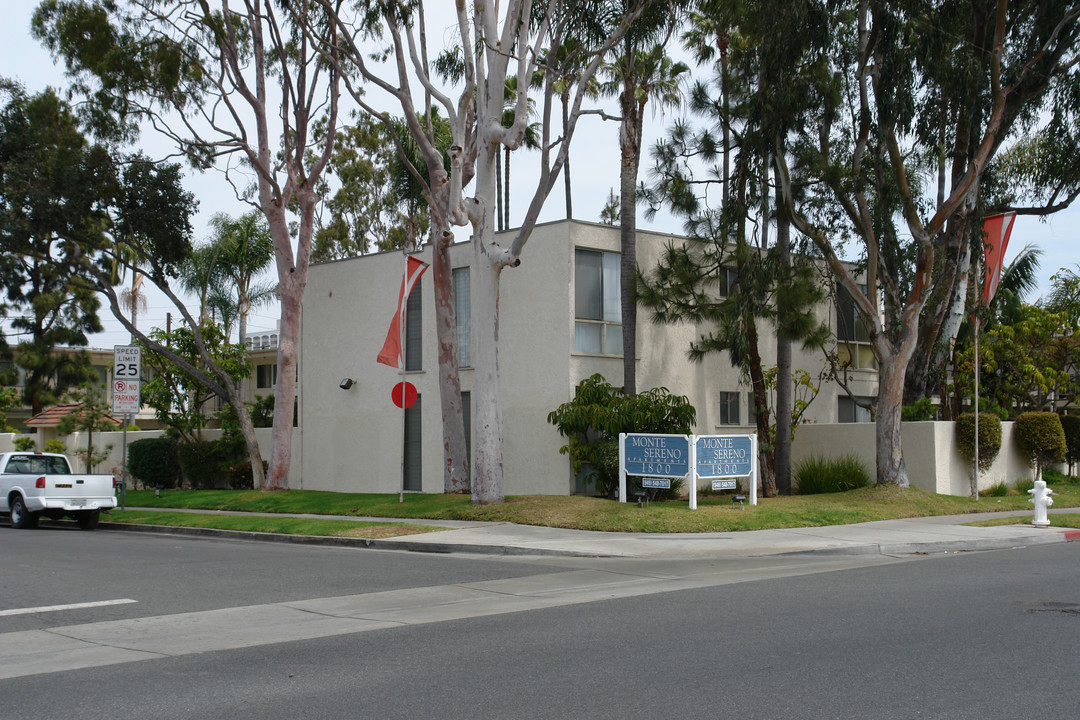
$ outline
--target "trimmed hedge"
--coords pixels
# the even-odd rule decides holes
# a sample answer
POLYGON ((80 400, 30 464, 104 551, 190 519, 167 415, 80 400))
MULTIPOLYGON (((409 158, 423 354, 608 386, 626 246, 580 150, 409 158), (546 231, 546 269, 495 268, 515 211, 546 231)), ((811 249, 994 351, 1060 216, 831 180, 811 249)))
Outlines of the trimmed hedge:
POLYGON ((1070 471, 1080 460, 1080 416, 1072 415, 1063 415, 1060 419, 1065 437, 1066 445, 1066 459, 1069 464, 1070 471))
POLYGON ((1017 441, 1022 452, 1040 467, 1046 463, 1064 461, 1066 453, 1066 441, 1060 417, 1054 412, 1025 412, 1016 417, 1015 426, 1017 441))
POLYGON ((177 450, 175 440, 165 437, 139 439, 128 444, 127 470, 134 477, 141 481, 144 485, 157 487, 172 488, 176 486, 179 473, 179 466, 177 462, 177 450))
POLYGON ((222 468, 228 463, 230 456, 221 443, 216 441, 197 441, 179 446, 178 453, 180 467, 186 480, 192 488, 207 488, 224 487, 228 485, 227 474, 222 468))
MULTIPOLYGON (((979 469, 983 471, 989 469, 999 454, 1002 443, 1001 419, 995 414, 983 412, 979 414, 979 469)), ((975 413, 964 413, 956 420, 956 429, 959 453, 973 466, 975 457, 975 413)))

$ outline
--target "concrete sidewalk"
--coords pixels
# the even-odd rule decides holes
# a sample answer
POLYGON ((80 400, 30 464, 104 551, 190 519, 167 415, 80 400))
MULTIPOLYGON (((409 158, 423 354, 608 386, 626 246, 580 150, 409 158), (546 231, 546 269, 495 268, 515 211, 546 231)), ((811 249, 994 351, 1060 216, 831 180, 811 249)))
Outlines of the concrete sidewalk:
MULTIPOLYGON (((939 553, 997 549, 1080 540, 1080 530, 1032 527, 1032 513, 1024 511, 878 521, 847 525, 732 532, 671 534, 597 532, 501 523, 359 517, 333 517, 348 520, 416 523, 450 528, 444 531, 374 540, 364 539, 297 536, 188 528, 172 528, 101 522, 102 529, 241 538, 255 540, 442 553, 470 553, 491 555, 650 558, 758 557, 802 553, 830 555, 939 553), (969 527, 966 523, 1003 516, 1015 516, 1018 524, 992 527, 969 527)), ((292 515, 298 517, 331 519, 326 516, 292 515)), ((1059 512, 1077 512, 1067 508, 1059 512)))

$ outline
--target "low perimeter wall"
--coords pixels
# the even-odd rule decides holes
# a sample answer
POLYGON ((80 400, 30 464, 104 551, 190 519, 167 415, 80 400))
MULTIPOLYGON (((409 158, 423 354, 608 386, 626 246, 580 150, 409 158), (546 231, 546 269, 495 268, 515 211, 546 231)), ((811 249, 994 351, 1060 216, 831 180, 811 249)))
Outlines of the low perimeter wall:
MULTIPOLYGON (((902 423, 903 454, 911 485, 934 493, 962 496, 970 495, 970 467, 957 450, 955 422, 926 421, 902 423)), ((855 455, 865 466, 873 479, 875 475, 875 423, 852 423, 848 424, 806 424, 799 427, 793 444, 792 464, 795 468, 800 461, 812 456, 834 457, 847 454, 855 455)), ((1033 478, 1033 469, 1020 452, 1014 439, 1014 422, 1002 422, 1002 447, 992 466, 979 474, 980 491, 1003 481, 1014 487, 1018 479, 1033 478)))
MULTIPOLYGON (((99 451, 107 447, 109 451, 105 460, 96 466, 95 472, 120 476, 122 467, 124 432, 96 432, 93 436, 94 449, 99 451)), ((75 453, 80 450, 85 450, 87 443, 87 435, 81 431, 59 438, 66 443, 66 453, 76 472, 85 472, 85 466, 75 453)), ((290 478, 299 478, 300 466, 301 428, 294 428, 292 438, 292 450, 290 460, 290 478)), ((255 430, 263 460, 269 460, 271 447, 272 428, 256 428, 255 430)), ((127 432, 127 443, 141 439, 159 437, 165 431, 159 430, 141 430, 127 432)), ((15 450, 14 439, 20 435, 3 432, 0 436, 0 452, 10 452, 15 450)), ((218 429, 208 429, 203 431, 202 436, 205 440, 214 440, 220 437, 222 431, 218 429)))

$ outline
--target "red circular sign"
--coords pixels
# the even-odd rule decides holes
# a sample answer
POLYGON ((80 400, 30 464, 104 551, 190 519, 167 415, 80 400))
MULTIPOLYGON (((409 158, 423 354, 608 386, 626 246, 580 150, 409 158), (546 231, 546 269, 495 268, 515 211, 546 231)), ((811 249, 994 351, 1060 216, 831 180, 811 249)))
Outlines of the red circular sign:
POLYGON ((414 385, 408 382, 396 383, 393 387, 391 395, 394 404, 400 408, 408 408, 414 405, 418 397, 417 389, 414 385), (403 393, 404 395, 404 406, 403 403, 403 393))

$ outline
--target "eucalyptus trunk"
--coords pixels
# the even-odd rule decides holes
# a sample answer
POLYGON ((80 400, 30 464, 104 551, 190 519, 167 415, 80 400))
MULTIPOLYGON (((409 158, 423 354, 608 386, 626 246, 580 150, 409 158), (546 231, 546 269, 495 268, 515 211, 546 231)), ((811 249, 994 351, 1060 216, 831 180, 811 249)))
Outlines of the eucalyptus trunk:
MULTIPOLYGON (((782 331, 777 333, 777 346, 776 355, 777 369, 775 415, 776 432, 775 443, 775 470, 777 491, 783 494, 790 494, 791 488, 792 416, 793 412, 792 345, 791 336, 782 331)), ((790 221, 784 211, 779 195, 776 199, 776 218, 777 228, 776 247, 783 277, 789 277, 791 270, 790 235, 790 221)), ((787 327, 782 303, 777 306, 777 328, 787 327)))
POLYGON ((453 290, 453 278, 448 249, 449 238, 434 238, 432 270, 435 300, 435 312, 438 348, 439 384, 442 418, 444 461, 444 493, 458 493, 467 491, 469 487, 468 455, 465 439, 458 365, 457 334, 453 290))

